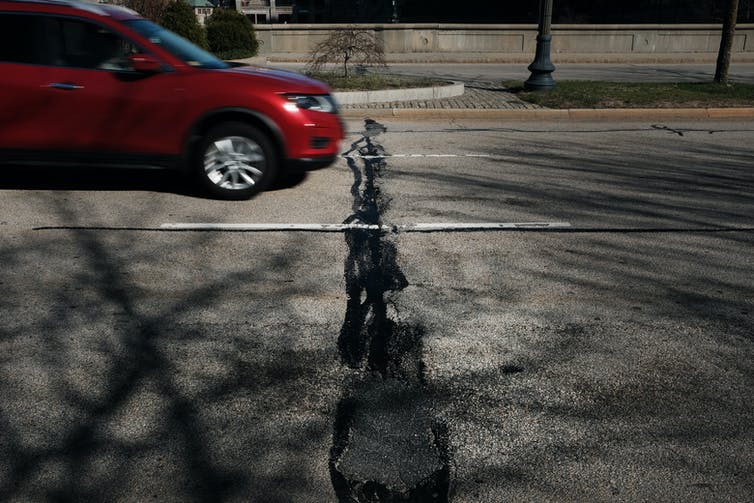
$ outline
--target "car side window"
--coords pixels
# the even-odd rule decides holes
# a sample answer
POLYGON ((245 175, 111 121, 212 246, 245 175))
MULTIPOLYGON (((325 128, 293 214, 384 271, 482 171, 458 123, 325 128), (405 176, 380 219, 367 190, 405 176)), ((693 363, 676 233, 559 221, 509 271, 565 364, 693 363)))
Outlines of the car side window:
POLYGON ((0 12, 0 62, 28 64, 46 64, 45 37, 43 31, 42 20, 41 16, 0 12))
POLYGON ((118 71, 129 70, 128 56, 137 53, 138 49, 132 43, 100 25, 80 20, 61 18, 51 18, 48 33, 52 33, 53 57, 53 63, 57 66, 118 71))

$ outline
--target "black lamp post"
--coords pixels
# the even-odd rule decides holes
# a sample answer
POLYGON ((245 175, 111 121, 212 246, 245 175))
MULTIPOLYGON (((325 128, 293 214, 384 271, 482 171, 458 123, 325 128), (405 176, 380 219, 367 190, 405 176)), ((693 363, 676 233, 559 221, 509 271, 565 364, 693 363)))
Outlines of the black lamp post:
POLYGON ((550 74, 556 69, 550 60, 551 34, 552 0, 540 0, 539 13, 539 21, 537 41, 535 60, 530 64, 528 68, 531 72, 531 76, 524 84, 525 90, 549 90, 555 88, 555 82, 550 74))

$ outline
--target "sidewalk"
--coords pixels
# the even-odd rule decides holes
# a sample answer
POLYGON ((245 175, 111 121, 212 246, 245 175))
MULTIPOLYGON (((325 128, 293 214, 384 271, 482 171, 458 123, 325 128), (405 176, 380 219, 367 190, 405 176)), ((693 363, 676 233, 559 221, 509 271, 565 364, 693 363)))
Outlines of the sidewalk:
POLYGON ((367 118, 444 119, 537 120, 569 120, 573 121, 606 120, 635 121, 660 120, 717 120, 728 119, 745 120, 754 119, 754 107, 740 108, 665 108, 645 109, 641 108, 609 109, 551 109, 525 102, 512 93, 507 92, 501 84, 478 82, 465 85, 463 95, 445 99, 400 101, 343 106, 340 113, 346 118, 367 118))
MULTIPOLYGON (((615 64, 611 63, 595 64, 555 63, 556 69, 553 74, 554 80, 586 80, 628 82, 679 82, 712 81, 715 70, 715 63, 696 64, 615 64)), ((422 76, 469 83, 510 81, 511 80, 526 80, 530 74, 527 68, 528 64, 500 64, 478 63, 445 64, 391 63, 386 70, 374 68, 370 71, 379 72, 384 71, 393 74, 422 76)), ((737 62, 733 61, 730 68, 730 79, 734 82, 745 82, 754 83, 754 63, 737 62)), ((250 58, 249 62, 295 71, 303 71, 306 63, 290 63, 268 62, 259 58, 250 58)))
MULTIPOLYGON (((696 120, 729 119, 745 120, 754 119, 754 108, 726 108, 600 109, 554 110, 524 102, 515 95, 506 91, 501 82, 508 80, 526 80, 530 74, 524 64, 474 64, 449 65, 419 64, 392 64, 386 69, 370 69, 374 72, 428 77, 464 83, 465 89, 463 95, 451 98, 402 101, 341 106, 342 115, 347 118, 382 117, 423 118, 482 118, 500 120, 657 120, 677 119, 696 120)), ((711 81, 715 68, 715 64, 681 64, 667 65, 645 64, 564 64, 556 67, 553 77, 557 80, 596 80, 630 82, 678 82, 711 81)), ((754 82, 754 64, 733 62, 731 66, 730 76, 732 82, 754 82)), ((269 63, 270 66, 299 71, 305 66, 300 63, 269 63)))
MULTIPOLYGON (((478 82, 474 83, 464 83, 464 93, 460 96, 448 98, 385 102, 387 103, 372 103, 366 108, 377 109, 474 109, 489 110, 493 109, 508 110, 541 109, 540 106, 525 102, 512 93, 506 92, 504 87, 500 83, 486 82, 478 82)), ((346 105, 342 109, 353 109, 364 108, 364 105, 346 105)))

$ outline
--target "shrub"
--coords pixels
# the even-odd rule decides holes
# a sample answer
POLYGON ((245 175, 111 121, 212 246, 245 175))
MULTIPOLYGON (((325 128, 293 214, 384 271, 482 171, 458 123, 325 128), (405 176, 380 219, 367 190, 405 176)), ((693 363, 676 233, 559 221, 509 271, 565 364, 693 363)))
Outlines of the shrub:
POLYGON ((315 46, 310 56, 310 61, 307 66, 310 72, 318 72, 324 69, 328 63, 337 63, 342 65, 344 78, 349 78, 349 64, 355 63, 361 66, 378 66, 383 67, 387 66, 385 60, 383 47, 375 38, 372 32, 354 26, 350 26, 344 29, 335 31, 326 39, 315 46))
POLYGON ((218 8, 207 20, 206 25, 210 50, 222 59, 237 59, 251 57, 257 55, 259 45, 253 25, 247 17, 234 10, 218 8))
POLYGON ((195 15, 192 7, 184 0, 175 0, 170 2, 167 6, 161 22, 163 26, 204 49, 208 49, 207 35, 206 31, 199 23, 195 15))

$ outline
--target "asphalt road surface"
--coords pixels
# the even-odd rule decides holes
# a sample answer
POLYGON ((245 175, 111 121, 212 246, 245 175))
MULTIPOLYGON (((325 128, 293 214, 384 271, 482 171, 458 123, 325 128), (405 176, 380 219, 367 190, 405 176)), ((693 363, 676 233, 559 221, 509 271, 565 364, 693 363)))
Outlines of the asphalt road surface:
POLYGON ((216 502, 505 501, 750 501, 754 486, 754 127, 749 123, 604 123, 350 122, 342 157, 333 167, 292 178, 247 203, 204 200, 171 175, 140 171, 104 172, 21 168, 0 173, 0 501, 216 502))

